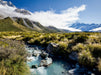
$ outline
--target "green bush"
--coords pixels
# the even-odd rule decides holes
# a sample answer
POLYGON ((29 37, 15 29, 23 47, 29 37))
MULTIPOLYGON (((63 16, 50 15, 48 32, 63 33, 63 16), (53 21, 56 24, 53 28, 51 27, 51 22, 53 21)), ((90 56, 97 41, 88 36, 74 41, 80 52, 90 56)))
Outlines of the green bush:
POLYGON ((73 52, 74 51, 81 52, 81 51, 86 49, 85 45, 81 43, 78 43, 78 44, 72 47, 73 52))
POLYGON ((82 35, 84 34, 80 35, 74 38, 76 43, 82 43, 87 42, 85 41, 89 38, 88 37, 87 35, 82 35))
POLYGON ((69 57, 68 56, 67 52, 68 54, 67 46, 68 48, 68 44, 69 43, 65 42, 60 41, 59 43, 58 41, 59 46, 59 49, 57 53, 59 53, 57 54, 65 57, 69 57))
POLYGON ((90 67, 94 67, 95 63, 95 59, 92 55, 89 50, 83 50, 79 53, 78 60, 79 58, 79 63, 85 66, 90 67))
POLYGON ((93 56, 97 58, 97 57, 101 57, 101 44, 91 44, 87 46, 89 47, 89 49, 91 52, 93 56))
POLYGON ((26 61, 27 53, 24 47, 24 44, 18 41, 14 41, 5 39, 0 39, 0 75, 28 75, 29 71, 29 70, 27 66, 26 61))
POLYGON ((101 72, 101 58, 99 58, 97 67, 100 72, 101 72))
POLYGON ((90 34, 89 39, 88 38, 86 42, 89 44, 100 43, 101 43, 101 40, 100 35, 93 35, 95 34, 91 35, 90 34))

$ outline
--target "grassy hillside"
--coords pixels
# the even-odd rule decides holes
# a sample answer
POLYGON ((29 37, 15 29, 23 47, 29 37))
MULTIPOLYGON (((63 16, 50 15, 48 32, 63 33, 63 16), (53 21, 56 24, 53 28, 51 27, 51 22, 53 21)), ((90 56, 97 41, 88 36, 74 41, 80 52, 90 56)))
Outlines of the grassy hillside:
POLYGON ((60 30, 54 27, 46 27, 40 24, 39 22, 31 21, 25 18, 23 19, 22 18, 13 17, 14 20, 17 22, 18 24, 23 25, 24 27, 26 27, 34 31, 37 31, 37 32, 45 32, 45 33, 57 33, 57 32, 66 32, 62 30, 60 30), (27 26, 25 25, 24 21, 26 22, 27 26), (25 20, 23 21, 23 20, 25 20))
POLYGON ((16 22, 21 25, 25 26, 23 22, 23 20, 24 19, 20 18, 15 17, 15 22, 16 22))
POLYGON ((10 18, 8 17, 4 19, 0 19, 0 32, 9 31, 31 31, 44 32, 48 33, 51 32, 51 33, 56 32, 61 32, 55 28, 55 29, 48 28, 43 26, 38 22, 31 22, 30 20, 26 19, 23 20, 25 21, 28 26, 28 28, 25 24, 25 23, 24 23, 22 18, 14 18, 15 21, 14 21, 10 18))
POLYGON ((26 27, 19 24, 15 22, 13 22, 13 25, 18 28, 22 30, 23 31, 32 31, 32 30, 26 27))
POLYGON ((0 32, 5 31, 29 31, 31 29, 28 29, 28 28, 21 25, 13 21, 11 18, 7 17, 8 18, 2 19, 0 21, 0 32))
POLYGON ((0 22, 0 31, 22 31, 22 30, 13 25, 13 21, 8 17, 9 18, 1 19, 0 22))

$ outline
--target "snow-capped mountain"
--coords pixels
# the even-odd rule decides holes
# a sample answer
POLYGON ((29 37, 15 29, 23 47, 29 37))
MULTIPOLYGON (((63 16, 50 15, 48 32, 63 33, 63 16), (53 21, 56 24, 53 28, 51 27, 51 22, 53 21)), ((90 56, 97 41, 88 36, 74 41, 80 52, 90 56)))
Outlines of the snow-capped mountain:
POLYGON ((100 28, 96 28, 89 31, 96 32, 101 32, 101 27, 98 27, 100 28))
POLYGON ((32 14, 28 11, 23 9, 15 9, 15 13, 16 12, 26 15, 30 15, 32 14))
POLYGON ((70 27, 82 30, 83 31, 96 31, 101 30, 101 24, 93 24, 95 23, 91 24, 79 23, 75 23, 70 26, 70 27))
POLYGON ((12 17, 23 17, 25 15, 31 15, 31 12, 28 11, 24 9, 19 9, 14 5, 11 3, 13 2, 0 0, 0 15, 3 15, 5 17, 9 17, 7 16, 12 17))
POLYGON ((13 2, 7 1, 0 0, 0 5, 2 5, 6 6, 7 5, 11 7, 16 7, 11 3, 13 2))

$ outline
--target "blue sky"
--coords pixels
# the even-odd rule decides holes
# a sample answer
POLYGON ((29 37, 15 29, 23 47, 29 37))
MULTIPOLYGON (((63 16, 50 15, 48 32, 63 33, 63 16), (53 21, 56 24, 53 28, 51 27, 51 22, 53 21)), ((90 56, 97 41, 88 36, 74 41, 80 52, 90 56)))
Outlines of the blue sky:
POLYGON ((86 9, 84 11, 80 12, 79 13, 79 18, 81 19, 77 20, 78 22, 89 23, 101 23, 101 0, 8 0, 6 1, 11 1, 15 6, 19 8, 23 8, 32 11, 30 12, 43 11, 54 10, 56 14, 57 13, 60 13, 60 11, 65 10, 72 7, 72 8, 75 7, 79 7, 84 4, 85 6, 86 4, 86 9))

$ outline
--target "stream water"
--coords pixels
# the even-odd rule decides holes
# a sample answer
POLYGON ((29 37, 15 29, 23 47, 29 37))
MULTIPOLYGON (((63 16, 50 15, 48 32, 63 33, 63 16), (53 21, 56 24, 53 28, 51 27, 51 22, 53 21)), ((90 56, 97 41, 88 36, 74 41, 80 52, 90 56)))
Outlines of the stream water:
POLYGON ((60 59, 51 60, 51 58, 47 57, 49 58, 48 62, 50 63, 51 62, 53 63, 47 67, 41 66, 40 66, 36 68, 31 68, 33 64, 34 65, 39 65, 42 59, 40 56, 41 52, 42 52, 41 49, 36 46, 31 47, 27 46, 26 45, 26 49, 31 55, 28 57, 27 58, 28 61, 27 62, 28 66, 30 67, 31 75, 95 75, 90 71, 89 71, 85 68, 81 68, 78 64, 74 65, 65 61, 60 58, 60 59), (37 55, 38 56, 32 56, 33 50, 37 55))

